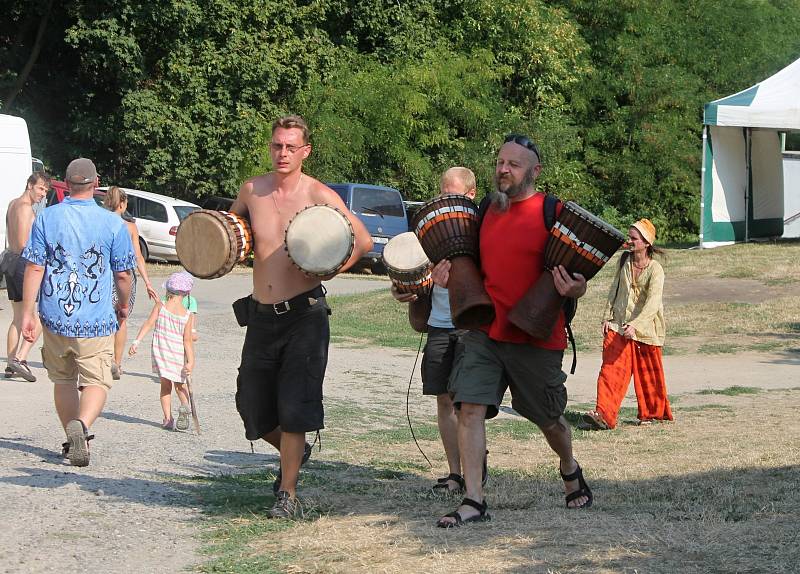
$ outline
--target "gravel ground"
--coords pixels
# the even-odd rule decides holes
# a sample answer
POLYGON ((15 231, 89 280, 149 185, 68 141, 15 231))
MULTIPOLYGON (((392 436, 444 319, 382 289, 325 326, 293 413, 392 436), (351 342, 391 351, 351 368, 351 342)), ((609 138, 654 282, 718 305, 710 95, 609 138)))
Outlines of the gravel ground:
MULTIPOLYGON (((199 511, 179 487, 185 477, 239 472, 276 465, 277 459, 272 448, 259 443, 252 455, 234 404, 235 377, 244 331, 236 326, 229 307, 232 300, 249 292, 249 276, 240 274, 212 281, 199 281, 195 290, 201 313, 197 366, 194 381, 203 435, 162 431, 157 381, 150 372, 149 345, 145 344, 137 357, 125 363, 125 374, 112 390, 102 418, 94 424, 90 467, 75 469, 60 459, 60 444, 64 439, 52 403, 52 386, 43 370, 37 345, 29 361, 40 381, 32 384, 15 379, 1 382, 0 417, 0 538, 0 573, 74 571, 128 574, 132 570, 149 573, 176 572, 201 562, 197 523, 199 511)), ((797 356, 739 355, 735 356, 679 356, 666 358, 667 380, 671 393, 686 393, 702 388, 724 388, 733 384, 765 387, 796 386, 797 356)), ((371 373, 368 379, 392 386, 399 401, 405 401, 405 384, 415 356, 413 352, 382 349, 331 347, 325 397, 368 402, 370 395, 362 374, 371 373)), ((592 402, 600 357, 580 354, 578 373, 568 381, 571 401, 592 402)), ((338 278, 327 285, 331 293, 345 293, 387 287, 386 281, 338 278)), ((150 307, 140 298, 132 320, 132 338, 150 307)), ((0 319, 6 325, 10 319, 10 305, 4 304, 0 319)), ((399 424, 404 424, 404 410, 398 409, 399 424)), ((434 414, 433 400, 422 404, 434 414)))

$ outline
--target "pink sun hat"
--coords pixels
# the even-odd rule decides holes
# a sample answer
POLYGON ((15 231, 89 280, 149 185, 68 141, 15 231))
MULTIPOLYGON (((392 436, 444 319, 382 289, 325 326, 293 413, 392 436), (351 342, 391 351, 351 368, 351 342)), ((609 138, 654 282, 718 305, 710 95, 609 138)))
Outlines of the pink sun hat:
POLYGON ((187 272, 184 271, 172 273, 163 286, 164 288, 173 293, 190 293, 193 287, 193 277, 187 272))

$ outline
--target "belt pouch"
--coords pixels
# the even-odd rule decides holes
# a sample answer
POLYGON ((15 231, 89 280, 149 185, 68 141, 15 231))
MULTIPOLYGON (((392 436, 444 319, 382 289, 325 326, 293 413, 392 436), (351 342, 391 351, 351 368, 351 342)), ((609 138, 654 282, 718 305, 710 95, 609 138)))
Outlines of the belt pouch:
POLYGON ((237 322, 239 326, 244 327, 248 325, 249 320, 251 296, 248 296, 237 300, 232 305, 233 311, 237 322))

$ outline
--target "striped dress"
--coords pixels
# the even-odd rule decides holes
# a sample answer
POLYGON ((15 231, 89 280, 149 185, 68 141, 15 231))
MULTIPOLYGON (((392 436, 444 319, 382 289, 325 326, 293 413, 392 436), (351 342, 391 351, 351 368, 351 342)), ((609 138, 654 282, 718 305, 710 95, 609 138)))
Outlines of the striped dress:
POLYGON ((153 372, 166 379, 175 382, 180 382, 182 378, 181 372, 185 363, 183 337, 185 327, 190 316, 188 312, 181 316, 176 315, 170 312, 162 305, 159 310, 152 339, 152 360, 153 372))

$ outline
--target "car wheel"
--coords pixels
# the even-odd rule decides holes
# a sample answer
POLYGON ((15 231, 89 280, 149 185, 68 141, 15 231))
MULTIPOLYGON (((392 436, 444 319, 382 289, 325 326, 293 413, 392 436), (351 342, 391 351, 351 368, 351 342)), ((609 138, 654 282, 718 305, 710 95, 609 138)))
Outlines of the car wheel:
POLYGON ((382 260, 381 260, 371 265, 370 269, 373 275, 384 275, 387 273, 385 265, 382 260))
POLYGON ((145 241, 140 237, 139 240, 139 244, 140 250, 144 260, 147 261, 149 258, 149 250, 145 241))

